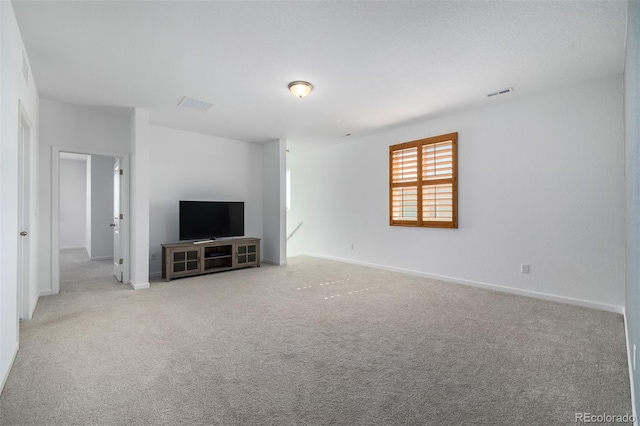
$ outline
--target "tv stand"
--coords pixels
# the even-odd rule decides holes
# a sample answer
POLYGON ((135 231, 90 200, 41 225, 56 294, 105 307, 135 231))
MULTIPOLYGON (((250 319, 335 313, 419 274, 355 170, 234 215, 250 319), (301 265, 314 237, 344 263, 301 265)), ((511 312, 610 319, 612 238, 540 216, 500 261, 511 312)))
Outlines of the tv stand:
POLYGON ((174 278, 198 275, 254 266, 260 267, 260 239, 251 237, 243 237, 224 240, 162 244, 162 276, 167 282, 174 278))

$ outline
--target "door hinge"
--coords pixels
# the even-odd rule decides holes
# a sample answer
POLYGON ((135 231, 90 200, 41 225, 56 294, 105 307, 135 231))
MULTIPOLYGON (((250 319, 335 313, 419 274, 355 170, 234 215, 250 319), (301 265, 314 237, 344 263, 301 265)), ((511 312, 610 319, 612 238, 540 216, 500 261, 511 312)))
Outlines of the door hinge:
POLYGON ((123 173, 123 169, 120 169, 119 172, 120 176, 121 175, 125 174, 123 173))
POLYGON ((123 260, 121 257, 119 260, 119 264, 122 265, 123 264, 123 260))
POLYGON ((119 219, 122 220, 123 218, 123 214, 121 214, 123 213, 119 214, 119 219))

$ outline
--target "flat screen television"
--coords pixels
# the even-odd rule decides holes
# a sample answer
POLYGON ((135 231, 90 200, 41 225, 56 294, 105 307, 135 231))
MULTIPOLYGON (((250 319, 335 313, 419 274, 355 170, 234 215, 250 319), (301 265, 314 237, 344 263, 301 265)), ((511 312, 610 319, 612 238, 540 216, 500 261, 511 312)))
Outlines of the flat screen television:
POLYGON ((180 240, 188 240, 211 239, 225 237, 244 236, 244 202, 210 201, 179 201, 179 236, 180 240))

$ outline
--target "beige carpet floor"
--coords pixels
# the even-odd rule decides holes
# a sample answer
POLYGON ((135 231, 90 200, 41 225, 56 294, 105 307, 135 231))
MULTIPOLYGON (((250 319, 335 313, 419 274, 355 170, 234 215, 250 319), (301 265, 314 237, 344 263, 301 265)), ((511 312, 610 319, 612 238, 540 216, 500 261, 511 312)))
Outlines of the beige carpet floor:
POLYGON ((20 324, 20 350, 0 399, 0 425, 478 425, 575 425, 575 412, 625 414, 631 411, 623 319, 620 315, 307 257, 290 257, 288 266, 252 268, 166 282, 155 280, 149 290, 134 291, 109 277, 110 262, 87 262, 66 253, 61 294, 40 299, 33 321, 20 324))

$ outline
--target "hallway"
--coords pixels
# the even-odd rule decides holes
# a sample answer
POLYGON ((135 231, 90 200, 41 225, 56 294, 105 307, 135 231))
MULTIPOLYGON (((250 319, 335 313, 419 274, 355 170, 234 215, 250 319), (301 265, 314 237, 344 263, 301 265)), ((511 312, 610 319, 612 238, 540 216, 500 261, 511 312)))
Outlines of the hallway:
POLYGON ((112 260, 90 260, 85 249, 60 250, 60 292, 63 293, 85 291, 90 291, 111 290, 118 287, 129 288, 116 280, 112 273, 112 260))

